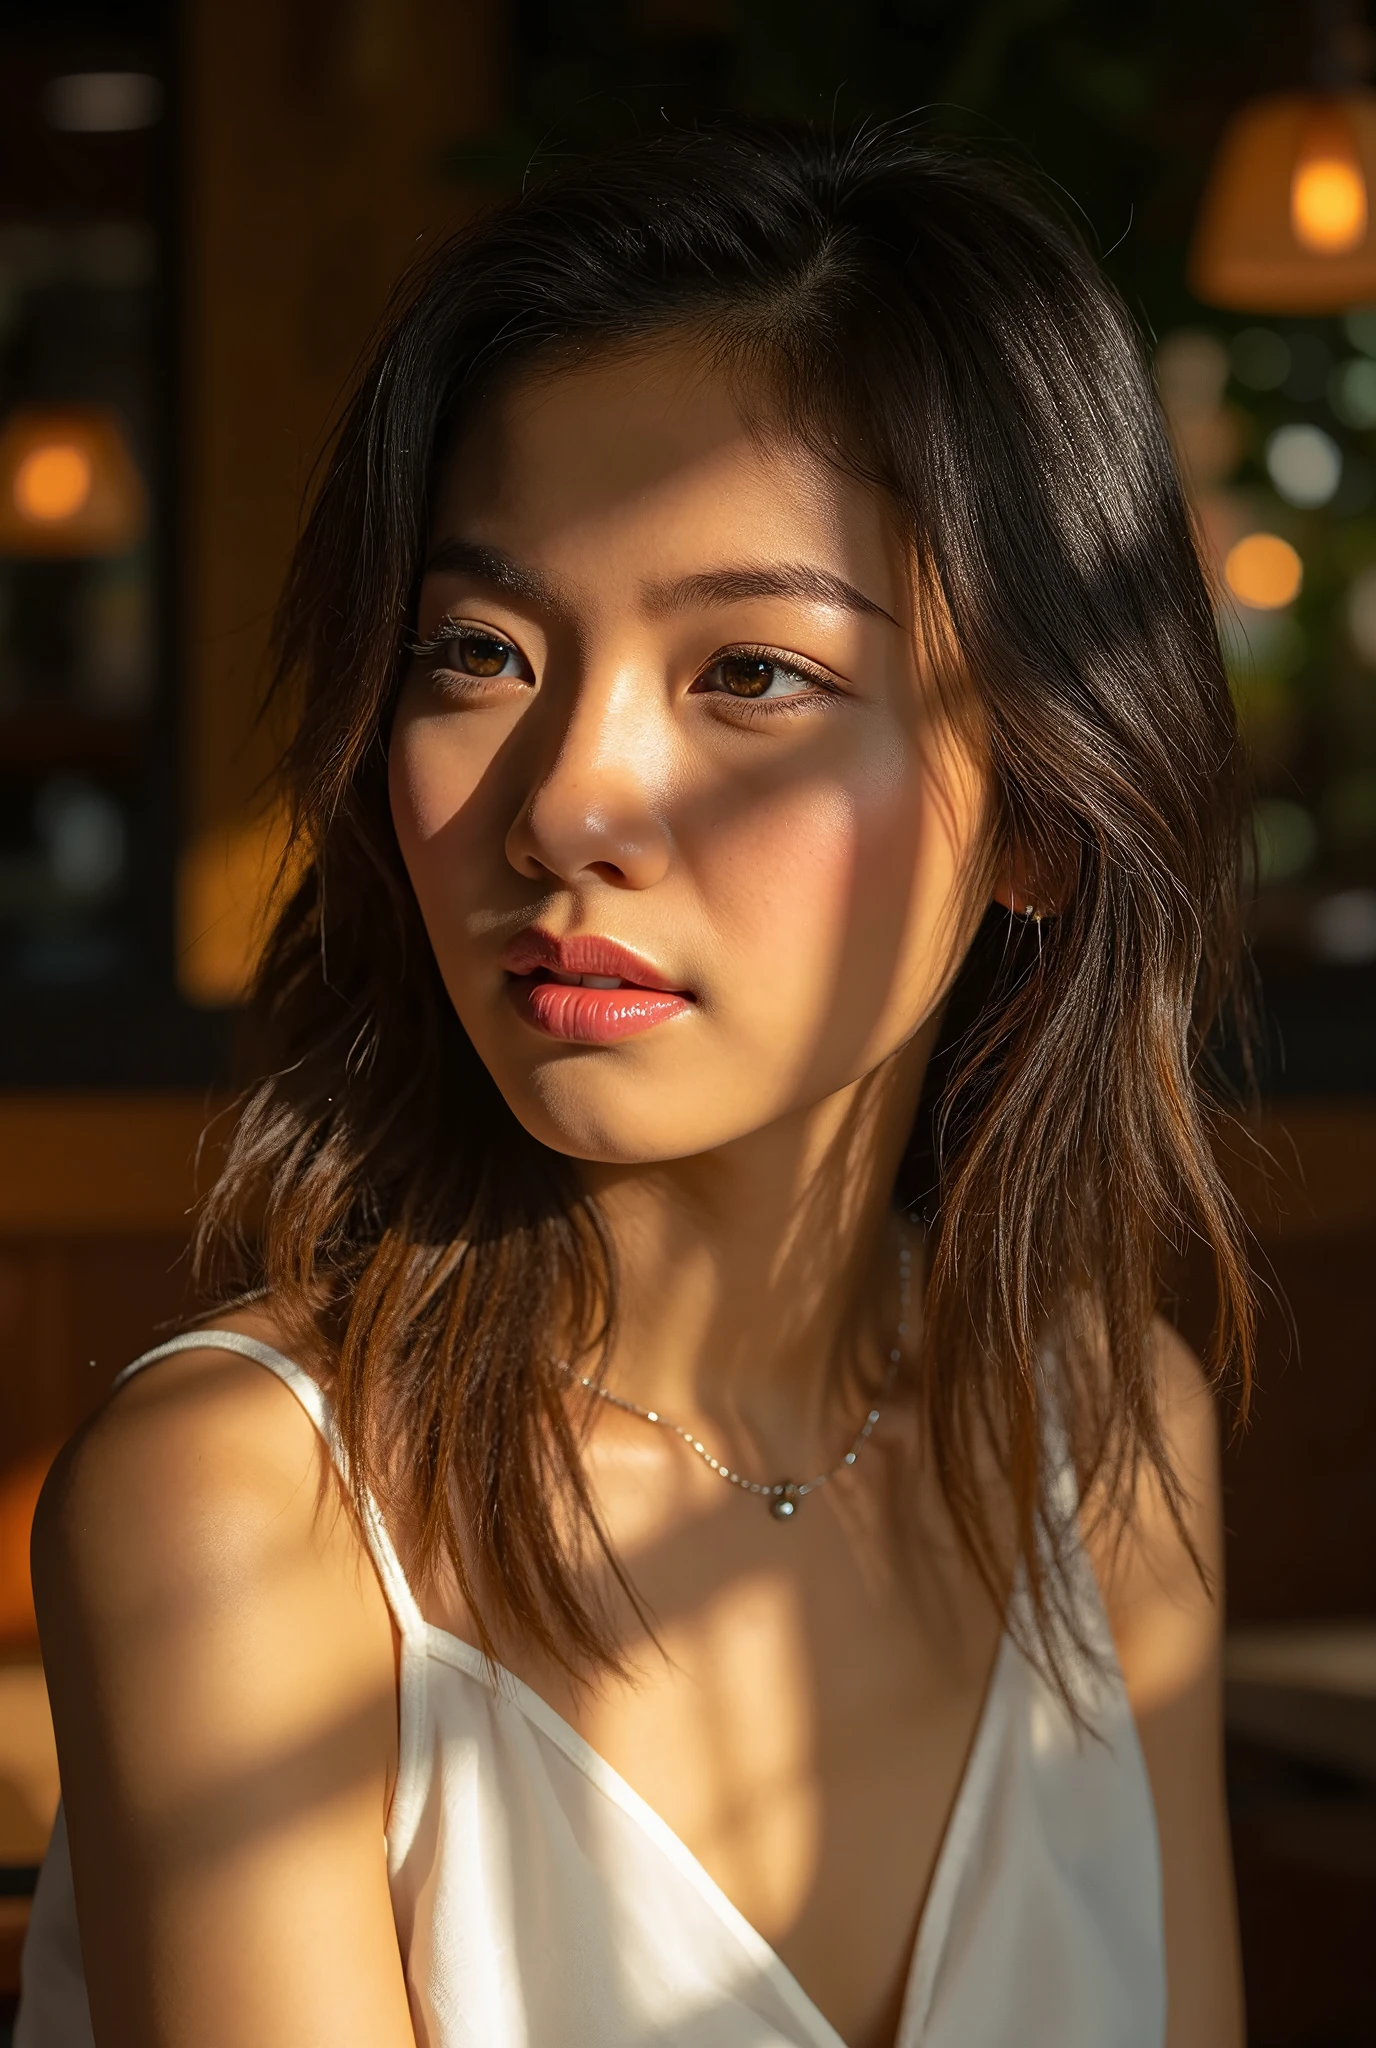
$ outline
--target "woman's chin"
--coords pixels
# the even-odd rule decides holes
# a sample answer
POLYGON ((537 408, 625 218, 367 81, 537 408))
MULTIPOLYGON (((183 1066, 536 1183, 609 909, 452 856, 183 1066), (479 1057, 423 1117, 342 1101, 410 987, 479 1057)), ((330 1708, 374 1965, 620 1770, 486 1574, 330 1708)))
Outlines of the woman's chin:
POLYGON ((571 1159, 598 1165, 631 1168, 666 1163, 714 1149, 712 1141, 703 1142, 700 1124, 696 1136, 686 1127, 689 1121, 614 1111, 601 1106, 560 1104, 557 1110, 545 1103, 532 1101, 518 1102, 506 1098, 521 1125, 544 1146, 571 1159))
POLYGON ((509 1108, 526 1131, 550 1150, 587 1163, 631 1168, 670 1162, 707 1153, 747 1134, 756 1124, 747 1116, 744 1121, 724 1115, 720 1091, 714 1102, 701 1087, 675 1089, 670 1081, 610 1074, 600 1078, 572 1071, 573 1062, 555 1062, 514 1086, 499 1073, 495 1077, 509 1108))

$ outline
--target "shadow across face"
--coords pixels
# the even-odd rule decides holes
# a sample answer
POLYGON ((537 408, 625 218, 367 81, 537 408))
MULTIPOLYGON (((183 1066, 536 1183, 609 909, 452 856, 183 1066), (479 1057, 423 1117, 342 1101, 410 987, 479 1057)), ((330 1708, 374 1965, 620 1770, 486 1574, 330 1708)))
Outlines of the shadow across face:
POLYGON ((976 925, 987 796, 984 769, 952 723, 920 653, 909 552, 882 497, 745 417, 728 381, 707 371, 685 343, 521 379, 494 397, 453 454, 439 490, 413 660, 393 726, 389 784, 398 838, 446 986, 466 1031, 517 1118, 546 1145, 585 1161, 626 1166, 695 1156, 826 1111, 830 1142, 856 1112, 855 1091, 925 1038, 976 925), (577 1035, 549 1025, 567 1013, 592 1022, 577 1035), (578 993, 531 996, 549 981, 578 993))

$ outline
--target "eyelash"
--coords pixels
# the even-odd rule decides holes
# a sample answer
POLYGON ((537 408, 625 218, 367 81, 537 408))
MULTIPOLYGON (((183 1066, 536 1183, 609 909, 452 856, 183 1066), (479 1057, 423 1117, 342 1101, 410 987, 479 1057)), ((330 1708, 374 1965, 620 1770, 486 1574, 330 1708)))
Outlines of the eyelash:
POLYGON ((726 661, 741 658, 768 663, 783 675, 800 680, 809 686, 807 692, 774 700, 756 699, 734 696, 728 691, 711 692, 714 697, 731 705, 735 716, 744 715, 748 721, 784 714, 800 713, 816 708, 828 708, 844 695, 842 688, 823 670, 795 656, 765 645, 738 644, 717 651, 710 662, 701 669, 695 683, 710 675, 726 661))
MULTIPOLYGON (((419 660, 432 658, 457 641, 484 641, 508 648, 520 657, 520 650, 504 635, 494 630, 480 627, 473 622, 442 619, 430 639, 409 643, 408 651, 413 658, 419 660)), ((464 680, 478 682, 486 679, 481 677, 469 677, 464 680)))
MULTIPOLYGON (((701 692, 732 704, 734 715, 743 715, 749 722, 783 713, 797 713, 839 698, 845 693, 823 670, 781 650, 762 645, 741 643, 718 649, 694 679, 694 686, 727 661, 737 657, 770 663, 786 676, 797 678, 810 686, 807 692, 771 701, 734 696, 728 691, 701 692)), ((409 651, 415 660, 433 658, 455 641, 486 641, 507 648, 521 660, 520 650, 503 634, 468 622, 444 619, 429 639, 411 644, 409 651)), ((449 671, 468 685, 489 679, 449 671)))

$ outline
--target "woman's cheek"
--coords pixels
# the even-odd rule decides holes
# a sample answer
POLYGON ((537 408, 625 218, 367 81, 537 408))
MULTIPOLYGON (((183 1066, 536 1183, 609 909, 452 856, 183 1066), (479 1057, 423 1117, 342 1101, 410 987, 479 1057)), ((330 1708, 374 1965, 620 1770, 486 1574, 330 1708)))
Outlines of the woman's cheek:
POLYGON ((803 799, 763 802, 708 837, 697 866, 705 923, 718 936, 734 970, 727 1000, 775 1006, 783 996, 810 1009, 833 996, 865 882, 861 857, 862 836, 853 801, 844 790, 813 790, 803 799))
POLYGON ((417 717, 395 732, 389 756, 389 799, 400 851, 438 955, 444 962, 477 905, 470 899, 489 890, 494 857, 500 864, 510 819, 501 813, 499 794, 484 783, 485 759, 479 758, 457 719, 417 717))
POLYGON ((845 785, 819 787, 756 807, 707 840, 698 869, 707 924, 719 937, 728 974, 720 1005, 756 1047, 769 1046, 772 1057, 820 1079, 819 1066, 848 1071, 883 1056, 918 1026, 940 998, 968 919, 964 896, 970 842, 978 830, 978 792, 936 788, 911 760, 845 785))
POLYGON ((436 837, 463 807, 471 791, 473 778, 443 719, 398 716, 389 753, 389 793, 394 821, 403 844, 422 846, 436 837))

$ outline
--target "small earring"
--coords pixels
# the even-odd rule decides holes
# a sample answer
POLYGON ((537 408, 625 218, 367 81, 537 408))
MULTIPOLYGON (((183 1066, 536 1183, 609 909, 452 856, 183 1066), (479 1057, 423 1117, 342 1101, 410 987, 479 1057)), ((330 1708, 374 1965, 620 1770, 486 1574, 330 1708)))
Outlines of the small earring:
POLYGON ((1025 920, 1033 922, 1039 926, 1042 921, 1043 912, 1030 902, 1024 906, 1021 914, 1025 920))

